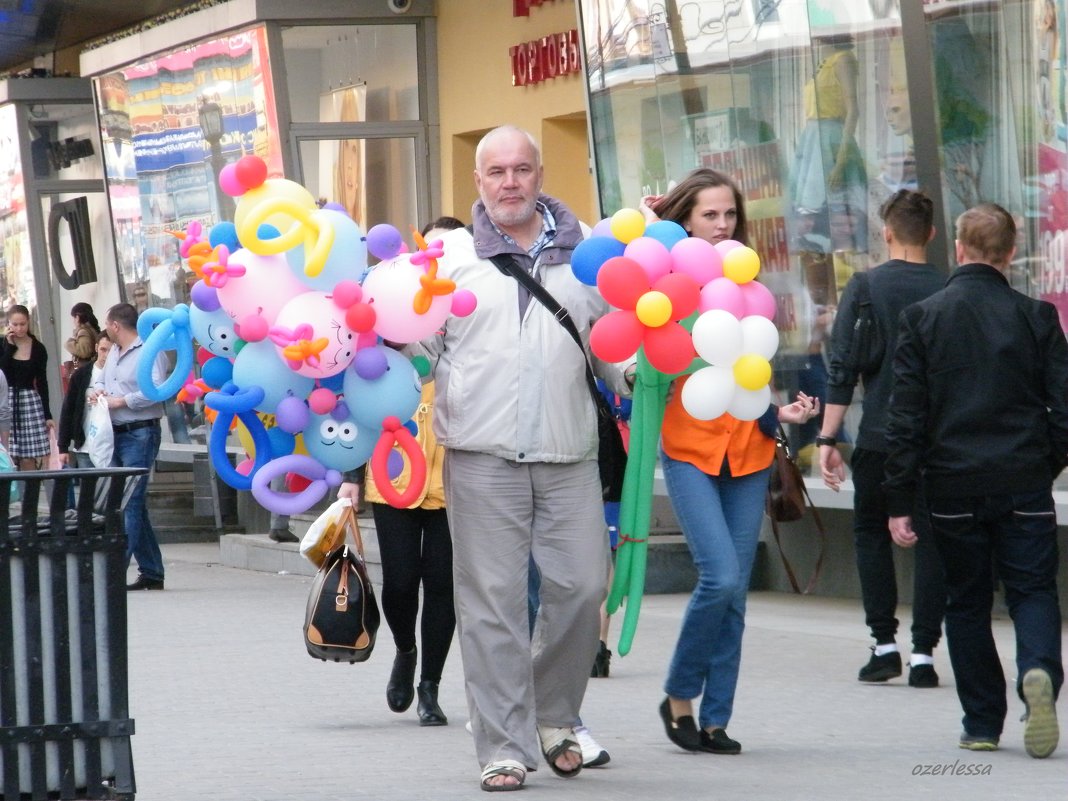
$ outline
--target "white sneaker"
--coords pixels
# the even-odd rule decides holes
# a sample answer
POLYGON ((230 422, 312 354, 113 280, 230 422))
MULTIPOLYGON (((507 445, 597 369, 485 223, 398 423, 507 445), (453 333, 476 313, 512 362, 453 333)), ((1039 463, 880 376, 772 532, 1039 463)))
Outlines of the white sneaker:
POLYGON ((584 767, 596 767, 606 765, 611 759, 607 751, 596 742, 586 727, 582 726, 574 728, 577 741, 581 749, 584 767))

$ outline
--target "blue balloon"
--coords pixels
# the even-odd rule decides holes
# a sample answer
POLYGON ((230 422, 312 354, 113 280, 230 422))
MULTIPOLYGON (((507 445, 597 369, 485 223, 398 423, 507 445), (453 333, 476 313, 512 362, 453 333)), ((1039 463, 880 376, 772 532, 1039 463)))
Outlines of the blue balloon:
POLYGON ((222 221, 211 227, 209 234, 209 243, 213 249, 221 245, 225 245, 231 254, 241 247, 234 222, 222 221))
POLYGON ((650 224, 645 229, 644 236, 654 239, 660 242, 670 251, 673 246, 678 242, 688 237, 687 233, 681 225, 673 221, 665 220, 661 220, 650 224))
POLYGON ((208 312, 194 305, 189 310, 190 326, 194 337, 200 346, 217 356, 228 358, 234 358, 237 354, 236 346, 239 340, 234 328, 234 321, 226 310, 221 307, 214 311, 208 312))
POLYGON ((273 456, 277 457, 287 455, 292 453, 294 449, 296 441, 294 435, 286 432, 277 427, 273 427, 267 430, 267 437, 270 444, 270 449, 273 456))
POLYGON ((278 228, 273 225, 266 223, 262 223, 257 230, 257 235, 260 240, 267 240, 279 237, 281 233, 278 228))
POLYGON ((319 379, 320 386, 328 389, 337 394, 343 393, 344 371, 342 371, 333 375, 325 377, 319 379))
POLYGON ((598 272, 601 267, 608 259, 623 255, 626 245, 617 239, 604 237, 593 237, 580 242, 572 253, 571 262, 572 271, 581 282, 590 286, 596 286, 598 272))
POLYGON ((233 371, 233 365, 228 359, 216 356, 206 361, 202 367, 201 375, 205 383, 210 387, 214 389, 219 389, 228 382, 232 381, 233 371))
POLYGON ((350 417, 339 420, 332 414, 321 415, 311 414, 308 423, 303 432, 303 439, 309 455, 326 467, 340 471, 353 470, 367 462, 373 452, 380 433, 380 429, 361 425, 350 417))
POLYGON ((418 374, 407 357, 396 351, 382 346, 373 346, 382 350, 387 360, 388 367, 381 376, 372 380, 364 379, 351 367, 345 371, 344 388, 345 401, 355 421, 359 424, 380 430, 386 417, 394 416, 401 420, 406 420, 412 417, 419 405, 422 387, 418 374))
POLYGON ((281 359, 274 344, 269 339, 260 342, 244 344, 234 361, 233 370, 233 382, 242 387, 258 386, 264 389, 264 399, 256 410, 273 414, 277 406, 284 398, 292 396, 304 400, 314 387, 314 379, 300 375, 291 370, 281 359))
POLYGON ((300 281, 312 289, 329 293, 340 280, 358 281, 367 268, 367 247, 360 226, 345 213, 324 208, 316 212, 316 218, 331 223, 334 229, 334 242, 321 272, 316 277, 310 277, 305 274, 304 246, 300 245, 286 252, 286 258, 291 268, 300 281))

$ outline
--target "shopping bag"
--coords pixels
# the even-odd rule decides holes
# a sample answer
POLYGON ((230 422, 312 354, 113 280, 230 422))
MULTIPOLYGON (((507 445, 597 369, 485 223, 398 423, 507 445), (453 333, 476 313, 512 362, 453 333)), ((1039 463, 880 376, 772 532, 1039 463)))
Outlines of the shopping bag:
POLYGON ((300 553, 317 567, 321 567, 326 557, 342 543, 346 530, 346 524, 350 524, 358 536, 359 529, 356 517, 353 513, 351 499, 346 497, 333 502, 311 525, 301 540, 300 553))
POLYGON ((99 396, 94 402, 87 402, 83 423, 83 428, 85 436, 84 451, 88 454, 93 465, 98 468, 105 468, 111 465, 114 447, 114 435, 107 401, 104 396, 99 396))
MULTIPOLYGON (((14 464, 6 448, 0 443, 0 472, 16 472, 14 464)), ((10 490, 9 497, 11 501, 17 501, 19 498, 19 484, 13 481, 10 485, 10 490)))

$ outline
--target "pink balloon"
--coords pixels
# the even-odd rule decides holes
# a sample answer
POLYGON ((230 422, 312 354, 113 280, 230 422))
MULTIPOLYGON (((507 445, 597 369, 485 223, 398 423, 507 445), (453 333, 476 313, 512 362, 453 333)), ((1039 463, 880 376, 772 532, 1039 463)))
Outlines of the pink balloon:
POLYGON ((236 164, 231 163, 224 166, 220 171, 218 180, 220 189, 226 194, 232 197, 237 197, 245 194, 246 188, 237 177, 236 164))
POLYGON ((308 397, 308 406, 313 413, 320 415, 331 413, 337 404, 337 397, 333 391, 324 387, 321 387, 312 391, 308 397))
POLYGON ((719 242, 714 246, 721 256, 734 249, 735 248, 743 246, 743 243, 733 240, 724 240, 719 242))
POLYGON ((293 341, 285 342, 281 329, 296 334, 300 332, 299 340, 321 344, 322 340, 326 341, 325 347, 308 356, 298 363, 290 363, 290 367, 301 375, 312 378, 325 378, 341 372, 350 365, 357 352, 357 335, 346 324, 344 310, 339 308, 331 296, 323 292, 309 291, 292 298, 278 313, 272 335, 280 357, 289 363, 283 351, 293 341), (275 339, 276 331, 280 338, 275 339))
POLYGON ((420 279, 426 272, 421 266, 412 264, 410 256, 405 255, 381 262, 372 269, 363 281, 364 301, 372 305, 376 315, 374 331, 385 340, 402 343, 414 342, 427 338, 439 329, 450 312, 452 303, 451 295, 435 295, 431 301, 429 310, 422 314, 417 313, 413 306, 414 299, 421 286, 420 279))
POLYGON ((249 476, 254 465, 254 461, 246 458, 239 463, 235 468, 237 473, 243 476, 249 476))
POLYGON ((230 255, 228 263, 246 267, 245 275, 229 279, 224 286, 218 288, 218 300, 234 320, 239 321, 255 315, 262 316, 271 324, 283 306, 293 298, 309 290, 293 273, 284 255, 260 256, 242 248, 230 255))
POLYGON ((475 309, 477 305, 477 297, 469 290, 458 290, 453 294, 451 310, 452 314, 458 317, 465 317, 470 315, 475 309))
POLYGON ((721 310, 726 311, 739 319, 745 315, 746 311, 745 298, 738 284, 725 277, 720 277, 712 280, 703 287, 698 308, 702 313, 711 310, 721 310))
POLYGON ((690 276, 701 286, 723 276, 722 257, 715 247, 706 241, 696 237, 689 237, 678 242, 672 247, 670 252, 673 262, 673 270, 690 276))
POLYGON ((624 251, 624 256, 637 261, 647 275, 651 285, 672 270, 672 257, 668 250, 660 241, 647 237, 638 237, 628 243, 624 251))
POLYGON ((772 320, 776 318, 777 304, 774 296, 768 288, 756 281, 751 281, 739 286, 743 297, 745 308, 745 316, 757 315, 772 320))

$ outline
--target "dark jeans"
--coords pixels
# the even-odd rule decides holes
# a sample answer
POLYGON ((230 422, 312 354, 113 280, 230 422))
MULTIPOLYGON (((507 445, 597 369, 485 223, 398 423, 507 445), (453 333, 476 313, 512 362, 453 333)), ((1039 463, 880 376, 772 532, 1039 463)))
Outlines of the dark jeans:
MULTIPOLYGON (((164 580, 164 567, 162 555, 150 520, 146 504, 146 497, 149 475, 136 478, 136 487, 129 498, 124 513, 127 542, 127 564, 132 556, 136 561, 141 575, 152 580, 164 580)), ((112 467, 153 467, 160 447, 161 430, 158 420, 155 424, 116 434, 112 467)))
POLYGON ((1041 668, 1050 674, 1056 695, 1064 681, 1061 654, 1061 623, 1056 582, 1058 554, 1054 505, 1050 489, 1037 492, 929 501, 931 527, 946 570, 947 591, 946 635, 959 698, 964 711, 963 730, 974 736, 1000 736, 1007 711, 1005 679, 991 629, 991 611, 994 587, 991 565, 996 566, 1005 592, 1005 599, 1016 634, 1017 695, 1021 678, 1030 668, 1041 668))
MULTIPOLYGON (((894 642, 898 626, 895 615, 898 599, 893 547, 889 532, 885 495, 882 487, 887 454, 856 447, 851 462, 854 491, 854 535, 856 558, 867 624, 878 644, 894 642)), ((943 567, 929 529, 925 512, 920 507, 913 516, 913 524, 918 536, 914 565, 912 639, 914 652, 930 654, 940 641, 946 598, 943 567)))
POLYGON ((422 658, 420 679, 439 682, 450 647, 456 623, 453 595, 452 562, 452 543, 445 509, 397 509, 387 504, 373 502, 372 509, 379 543, 383 572, 382 609, 398 650, 409 651, 416 645, 415 627, 419 609, 420 582, 423 590, 423 606, 420 624, 422 658))

